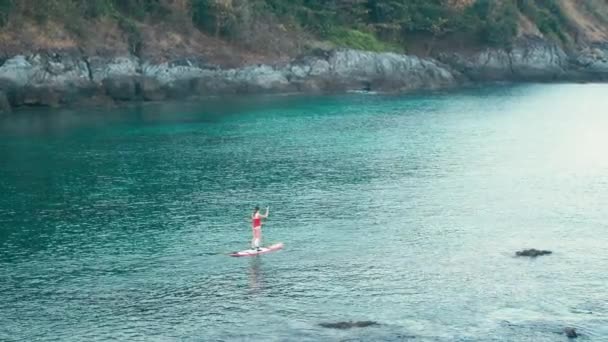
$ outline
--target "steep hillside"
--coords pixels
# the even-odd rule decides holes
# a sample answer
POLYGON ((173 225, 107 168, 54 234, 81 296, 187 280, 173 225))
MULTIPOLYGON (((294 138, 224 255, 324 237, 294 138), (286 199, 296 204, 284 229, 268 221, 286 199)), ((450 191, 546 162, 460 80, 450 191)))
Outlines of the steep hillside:
POLYGON ((78 48, 89 54, 123 54, 127 52, 148 58, 161 59, 189 56, 205 57, 216 63, 243 64, 288 58, 317 47, 342 47, 376 51, 391 51, 431 55, 438 50, 453 48, 507 47, 522 34, 538 36, 565 45, 596 43, 608 41, 608 3, 600 0, 328 0, 112 0, 0 0, 0 49, 5 56, 40 50, 78 48))
POLYGON ((0 0, 0 110, 21 106, 54 106, 92 101, 99 104, 114 101, 149 101, 215 94, 238 93, 365 90, 398 91, 441 88, 482 81, 600 81, 608 79, 608 2, 602 0, 238 0, 0 0))

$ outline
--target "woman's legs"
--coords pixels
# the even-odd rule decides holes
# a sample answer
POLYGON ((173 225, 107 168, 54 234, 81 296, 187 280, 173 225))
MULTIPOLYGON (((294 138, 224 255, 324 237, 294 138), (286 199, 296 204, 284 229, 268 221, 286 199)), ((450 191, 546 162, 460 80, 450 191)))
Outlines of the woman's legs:
POLYGON ((255 227, 257 228, 253 228, 253 233, 252 248, 259 248, 261 240, 261 227, 255 227))

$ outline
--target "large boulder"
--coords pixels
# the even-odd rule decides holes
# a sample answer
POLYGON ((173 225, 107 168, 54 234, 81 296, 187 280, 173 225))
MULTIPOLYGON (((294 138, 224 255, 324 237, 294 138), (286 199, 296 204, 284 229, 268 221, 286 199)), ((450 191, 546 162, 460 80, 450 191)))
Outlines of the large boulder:
POLYGON ((18 86, 24 86, 30 82, 31 76, 33 72, 33 66, 24 55, 18 55, 13 57, 6 60, 0 67, 0 78, 12 82, 18 86))

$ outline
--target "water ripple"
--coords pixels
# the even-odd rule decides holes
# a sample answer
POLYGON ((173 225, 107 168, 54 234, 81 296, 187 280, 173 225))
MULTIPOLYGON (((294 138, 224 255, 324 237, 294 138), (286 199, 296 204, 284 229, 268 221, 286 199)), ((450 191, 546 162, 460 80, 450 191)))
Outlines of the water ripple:
POLYGON ((25 113, 0 120, 0 265, 0 341, 115 341, 560 341, 563 327, 575 327, 585 341, 608 340, 607 272, 608 162, 605 155, 607 120, 601 104, 606 85, 539 85, 463 92, 445 95, 388 96, 284 97, 230 103, 180 104, 155 107, 118 109, 107 113, 25 113), (264 229, 265 242, 284 241, 287 247, 281 252, 254 259, 228 258, 226 253, 246 247, 250 238, 248 215, 254 205, 271 206, 271 215, 264 229), (322 328, 320 322, 379 321, 380 326, 342 331, 322 328), (524 248, 553 249, 553 255, 534 259, 515 258, 513 253, 524 248), (63 118, 61 126, 47 121, 54 117, 63 118))

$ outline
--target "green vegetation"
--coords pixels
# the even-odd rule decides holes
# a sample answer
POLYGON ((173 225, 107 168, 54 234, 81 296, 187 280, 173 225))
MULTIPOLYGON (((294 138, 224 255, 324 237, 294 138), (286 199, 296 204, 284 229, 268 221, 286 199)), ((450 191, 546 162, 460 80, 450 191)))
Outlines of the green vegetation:
POLYGON ((566 38, 564 31, 568 26, 568 22, 565 14, 559 5, 557 0, 518 0, 517 4, 521 12, 533 21, 542 33, 559 38, 563 42, 566 38))
POLYGON ((518 19, 518 13, 516 5, 511 1, 479 0, 467 10, 466 16, 468 24, 468 30, 476 33, 481 42, 487 44, 495 46, 509 46, 513 39, 517 35, 518 19))
MULTIPOLYGON (((509 46, 517 35, 520 15, 527 16, 545 35, 566 42, 570 28, 568 20, 558 0, 477 0, 473 2, 450 0, 211 0, 0 0, 0 26, 6 26, 13 20, 29 19, 42 24, 50 20, 62 22, 67 29, 77 34, 82 34, 81 28, 93 20, 100 18, 114 18, 129 39, 129 44, 135 53, 140 49, 141 39, 138 29, 139 23, 173 22, 175 27, 193 27, 222 39, 253 46, 264 40, 263 35, 273 38, 277 26, 283 31, 296 32, 341 46, 376 51, 401 51, 411 37, 423 37, 432 48, 433 42, 458 34, 468 37, 472 44, 500 46, 509 46)), ((589 0, 587 7, 601 6, 602 0, 589 0)), ((608 16, 604 6, 604 11, 595 11, 597 16, 608 16)))
POLYGON ((328 33, 327 38, 328 40, 338 47, 343 47, 355 49, 379 52, 394 51, 398 52, 404 50, 404 49, 395 44, 391 44, 381 41, 373 34, 352 29, 342 28, 336 28, 328 33))
POLYGON ((12 0, 0 0, 0 27, 5 26, 7 23, 9 19, 10 12, 11 12, 13 8, 13 4, 12 0))

